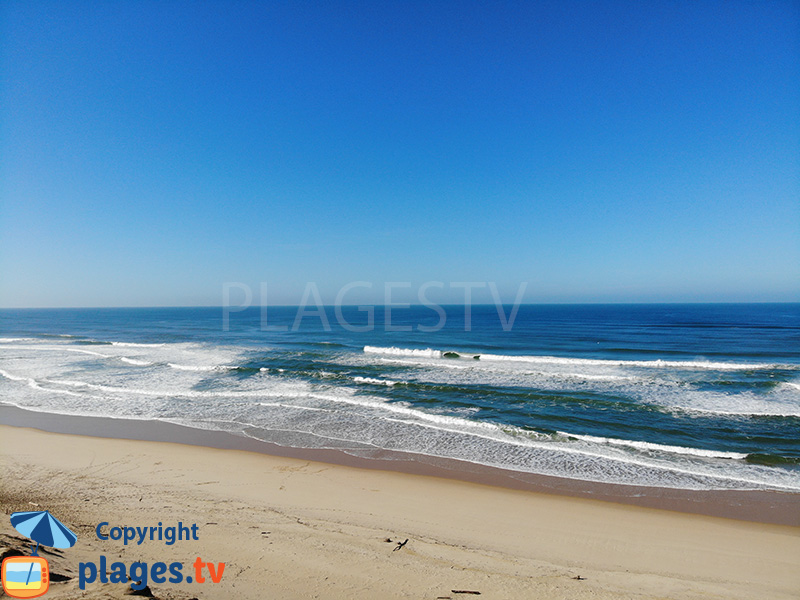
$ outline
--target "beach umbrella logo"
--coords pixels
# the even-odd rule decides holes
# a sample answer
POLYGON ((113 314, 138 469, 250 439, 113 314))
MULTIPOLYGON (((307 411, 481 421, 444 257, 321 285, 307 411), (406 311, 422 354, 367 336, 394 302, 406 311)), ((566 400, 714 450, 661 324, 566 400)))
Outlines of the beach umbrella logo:
POLYGON ((14 512, 9 519, 16 530, 36 543, 32 550, 32 557, 9 557, 3 560, 0 570, 0 577, 5 595, 16 598, 33 598, 44 595, 48 591, 50 578, 48 561, 37 554, 39 545, 65 549, 73 546, 77 540, 77 535, 64 525, 47 511, 14 512))

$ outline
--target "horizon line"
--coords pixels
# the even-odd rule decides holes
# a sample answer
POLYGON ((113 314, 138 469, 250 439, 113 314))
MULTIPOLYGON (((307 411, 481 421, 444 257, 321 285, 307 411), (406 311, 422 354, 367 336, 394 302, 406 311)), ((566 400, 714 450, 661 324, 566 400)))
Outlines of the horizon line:
MULTIPOLYGON (((610 305, 627 306, 662 305, 727 305, 800 304, 800 299, 787 301, 760 300, 752 301, 649 301, 641 302, 619 301, 571 302, 523 302, 517 306, 606 306, 610 305)), ((253 304, 231 312, 242 312, 249 309, 264 308, 280 308, 321 307, 325 308, 346 307, 371 307, 375 308, 391 306, 393 309, 400 310, 412 308, 429 308, 433 306, 446 307, 463 307, 467 306, 478 307, 484 306, 493 307, 496 303, 477 302, 468 304, 450 303, 432 303, 428 304, 414 303, 381 304, 375 303, 343 304, 287 304, 278 303, 265 305, 253 304)), ((235 306, 229 308, 222 305, 147 305, 145 306, 56 306, 34 307, 0 307, 0 311, 13 310, 110 310, 133 309, 211 309, 240 308, 235 306)), ((514 303, 504 302, 500 306, 514 306, 514 303)))

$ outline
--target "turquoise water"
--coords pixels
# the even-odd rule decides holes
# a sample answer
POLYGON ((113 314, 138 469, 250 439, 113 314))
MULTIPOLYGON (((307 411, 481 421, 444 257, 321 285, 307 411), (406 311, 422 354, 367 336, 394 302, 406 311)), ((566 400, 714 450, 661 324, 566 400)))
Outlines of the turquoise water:
POLYGON ((295 447, 338 448, 357 456, 377 456, 381 450, 396 450, 583 480, 696 489, 800 489, 800 304, 748 305, 522 305, 512 325, 507 322, 511 307, 473 306, 468 316, 461 306, 444 307, 444 323, 432 308, 393 309, 389 324, 382 306, 375 308, 372 324, 365 310, 327 308, 324 318, 289 307, 270 308, 266 316, 258 308, 232 313, 225 331, 222 308, 26 310, 0 310, 0 401, 33 410, 67 414, 165 420, 201 428, 218 429, 295 447))

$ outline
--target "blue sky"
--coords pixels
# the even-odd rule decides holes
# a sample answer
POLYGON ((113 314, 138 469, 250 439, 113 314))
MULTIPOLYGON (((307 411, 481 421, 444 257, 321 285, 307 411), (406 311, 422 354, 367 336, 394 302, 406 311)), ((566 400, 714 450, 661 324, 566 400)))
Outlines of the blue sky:
POLYGON ((533 302, 712 301, 797 301, 800 297, 800 10, 797 2, 176 2, 10 2, 0 3, 0 307, 220 305, 224 282, 269 283, 270 302, 298 304, 307 281, 315 282, 328 303, 348 281, 373 281, 373 289, 354 292, 350 300, 382 302, 384 282, 411 282, 410 293, 427 280, 446 283, 437 301, 458 301, 464 294, 449 282, 493 281, 510 302, 521 282, 528 282, 525 300, 533 302))

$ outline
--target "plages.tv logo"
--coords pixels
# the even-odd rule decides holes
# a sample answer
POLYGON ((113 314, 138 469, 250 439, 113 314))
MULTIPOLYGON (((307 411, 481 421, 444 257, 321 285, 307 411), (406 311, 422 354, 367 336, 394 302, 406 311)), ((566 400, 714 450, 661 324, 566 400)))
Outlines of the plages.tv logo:
POLYGON ((49 589, 50 577, 48 561, 37 554, 39 545, 65 549, 73 546, 77 540, 77 535, 46 511, 12 512, 10 520, 16 530, 36 543, 30 557, 22 556, 8 557, 4 559, 0 568, 0 577, 5 595, 15 598, 34 598, 44 595, 49 589))

